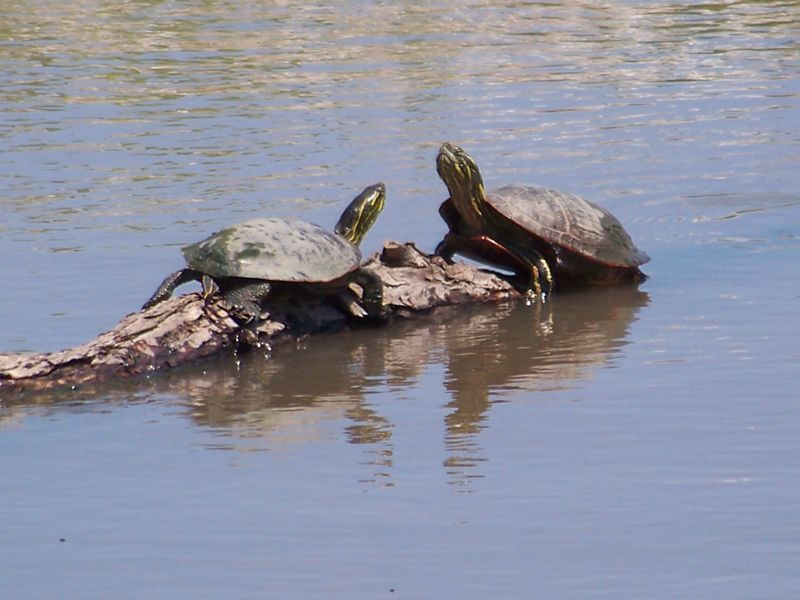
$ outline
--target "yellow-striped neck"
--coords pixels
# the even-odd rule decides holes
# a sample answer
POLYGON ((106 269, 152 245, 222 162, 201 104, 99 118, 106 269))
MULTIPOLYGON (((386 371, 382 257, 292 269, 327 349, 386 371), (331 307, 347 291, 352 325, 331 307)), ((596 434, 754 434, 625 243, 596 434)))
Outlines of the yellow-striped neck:
POLYGON ((373 226, 384 207, 386 192, 384 184, 379 183, 367 187, 349 204, 342 214, 334 230, 338 234, 342 236, 355 246, 359 245, 368 231, 373 226))
POLYGON ((441 148, 437 157, 437 172, 446 185, 450 194, 450 199, 459 215, 466 233, 477 233, 483 231, 486 225, 486 194, 482 178, 476 162, 461 148, 455 144, 445 143, 441 148))

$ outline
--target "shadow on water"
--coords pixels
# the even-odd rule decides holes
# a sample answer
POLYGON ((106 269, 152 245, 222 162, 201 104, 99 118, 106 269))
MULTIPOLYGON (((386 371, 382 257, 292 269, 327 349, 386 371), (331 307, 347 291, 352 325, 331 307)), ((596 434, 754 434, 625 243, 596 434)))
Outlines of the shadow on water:
POLYGON ((540 392, 575 389, 594 376, 597 370, 613 363, 615 354, 626 344, 628 330, 638 311, 650 302, 647 294, 632 286, 610 289, 602 289, 558 295, 545 305, 530 307, 518 304, 506 306, 502 311, 477 311, 450 325, 445 331, 446 363, 445 385, 450 397, 445 424, 445 440, 449 457, 444 464, 452 478, 480 476, 474 467, 484 460, 477 436, 487 425, 488 412, 493 403, 519 399, 532 400, 542 398, 540 392))
POLYGON ((3 182, 0 228, 0 351, 54 350, 83 342, 138 307, 160 278, 180 265, 179 245, 252 215, 297 216, 332 224, 354 189, 381 178, 391 190, 386 212, 363 245, 368 255, 381 239, 413 240, 431 250, 445 229, 435 210, 446 193, 432 162, 442 140, 472 148, 491 186, 524 182, 575 192, 612 210, 653 260, 645 290, 613 289, 558 295, 541 309, 520 304, 450 310, 417 322, 319 337, 263 355, 222 356, 151 377, 73 391, 0 399, 0 434, 4 459, 0 556, 3 597, 126 597, 157 589, 156 597, 264 596, 373 598, 384 595, 467 597, 795 597, 799 586, 797 362, 799 228, 797 126, 800 4, 795 0, 619 2, 296 2, 155 2, 73 3, 41 0, 35 3, 0 1, 0 178, 3 182), (362 478, 395 488, 365 495, 362 478), (457 498, 433 484, 445 480, 453 491, 486 490, 457 498))
POLYGON ((613 363, 639 310, 650 302, 647 294, 634 286, 560 294, 545 304, 529 306, 519 303, 440 310, 429 320, 398 323, 389 329, 351 331, 298 341, 296 348, 279 347, 271 354, 226 355, 128 383, 19 399, 2 413, 2 421, 18 420, 35 405, 46 410, 108 410, 108 405, 151 402, 180 407, 179 413, 213 434, 207 448, 241 451, 262 451, 304 444, 328 437, 342 427, 348 443, 367 446, 382 480, 391 479, 393 421, 381 412, 383 402, 390 413, 393 404, 386 399, 413 389, 435 385, 426 398, 441 398, 440 387, 443 383, 447 397, 443 427, 448 458, 444 465, 451 478, 480 476, 475 467, 482 461, 478 435, 486 426, 491 404, 516 398, 536 399, 538 392, 574 389, 600 369, 613 363), (426 375, 442 370, 431 384, 426 375))

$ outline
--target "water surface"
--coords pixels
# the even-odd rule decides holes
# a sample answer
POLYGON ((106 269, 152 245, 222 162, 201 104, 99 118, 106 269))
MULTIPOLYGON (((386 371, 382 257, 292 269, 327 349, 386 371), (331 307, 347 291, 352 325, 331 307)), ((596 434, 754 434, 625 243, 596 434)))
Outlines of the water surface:
POLYGON ((433 168, 436 149, 445 139, 461 144, 477 158, 489 187, 529 182, 576 192, 611 209, 653 259, 643 286, 556 295, 545 306, 505 305, 445 311, 428 321, 309 339, 266 355, 224 356, 121 385, 0 399, 0 565, 0 586, 15 598, 264 597, 649 597, 793 598, 800 586, 798 357, 800 196, 797 163, 800 84, 800 7, 789 1, 542 3, 515 2, 345 3, 124 2, 70 5, 43 0, 33 3, 0 2, 0 170, 3 218, 0 222, 0 349, 47 351, 85 342, 140 306, 165 274, 181 266, 179 247, 226 225, 255 215, 297 215, 331 226, 347 201, 367 184, 384 180, 390 192, 385 212, 363 245, 369 254, 386 239, 411 240, 431 250, 445 230, 435 211, 446 193, 433 168))

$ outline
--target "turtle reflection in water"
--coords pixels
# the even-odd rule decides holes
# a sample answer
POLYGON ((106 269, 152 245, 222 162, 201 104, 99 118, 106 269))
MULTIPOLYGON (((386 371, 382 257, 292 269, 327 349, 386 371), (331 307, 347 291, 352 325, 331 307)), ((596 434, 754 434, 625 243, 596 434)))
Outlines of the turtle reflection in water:
POLYGON ((307 291, 322 295, 337 294, 348 313, 355 317, 381 318, 383 314, 382 283, 377 275, 361 267, 361 253, 358 246, 383 209, 385 201, 385 185, 378 183, 364 189, 343 212, 333 232, 314 224, 298 219, 266 218, 255 219, 226 228, 197 243, 184 247, 182 251, 187 266, 167 277, 142 308, 147 309, 169 298, 177 287, 190 281, 201 281, 205 297, 219 291, 240 317, 247 323, 261 317, 261 303, 275 287, 307 291), (360 304, 346 287, 353 281, 364 290, 360 304))
POLYGON ((643 281, 646 277, 638 267, 651 259, 637 248, 619 221, 607 210, 572 194, 533 186, 506 186, 486 193, 478 165, 462 148, 450 143, 444 143, 437 157, 437 170, 451 195, 441 206, 439 211, 450 230, 436 249, 436 253, 450 262, 455 253, 514 272, 514 284, 530 296, 549 294, 555 286, 598 285, 643 281))

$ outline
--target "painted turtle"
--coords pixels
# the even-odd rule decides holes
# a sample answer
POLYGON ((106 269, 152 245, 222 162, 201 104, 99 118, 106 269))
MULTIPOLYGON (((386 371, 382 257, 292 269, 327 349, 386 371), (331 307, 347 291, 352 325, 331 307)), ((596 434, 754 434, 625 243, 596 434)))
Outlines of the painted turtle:
POLYGON ((169 298, 177 287, 190 281, 201 281, 205 297, 220 290, 228 302, 246 322, 261 317, 261 302, 276 286, 290 290, 301 289, 319 294, 343 293, 350 282, 355 282, 363 288, 363 296, 360 305, 353 297, 343 298, 347 311, 355 317, 378 317, 382 315, 382 283, 376 274, 361 268, 361 253, 358 246, 383 209, 385 198, 385 186, 381 183, 366 187, 349 205, 342 214, 333 232, 299 219, 259 218, 225 228, 200 242, 184 247, 182 251, 187 267, 168 276, 142 308, 147 309, 169 298))
POLYGON ((646 277, 638 267, 651 259, 638 249, 619 221, 607 210, 573 194, 531 186, 506 186, 486 193, 478 165, 462 148, 450 143, 444 143, 437 156, 437 171, 449 190, 450 196, 441 206, 439 211, 450 230, 436 248, 436 253, 450 262, 455 253, 513 272, 515 284, 529 295, 549 294, 554 286, 603 285, 627 282, 642 282, 646 277))

